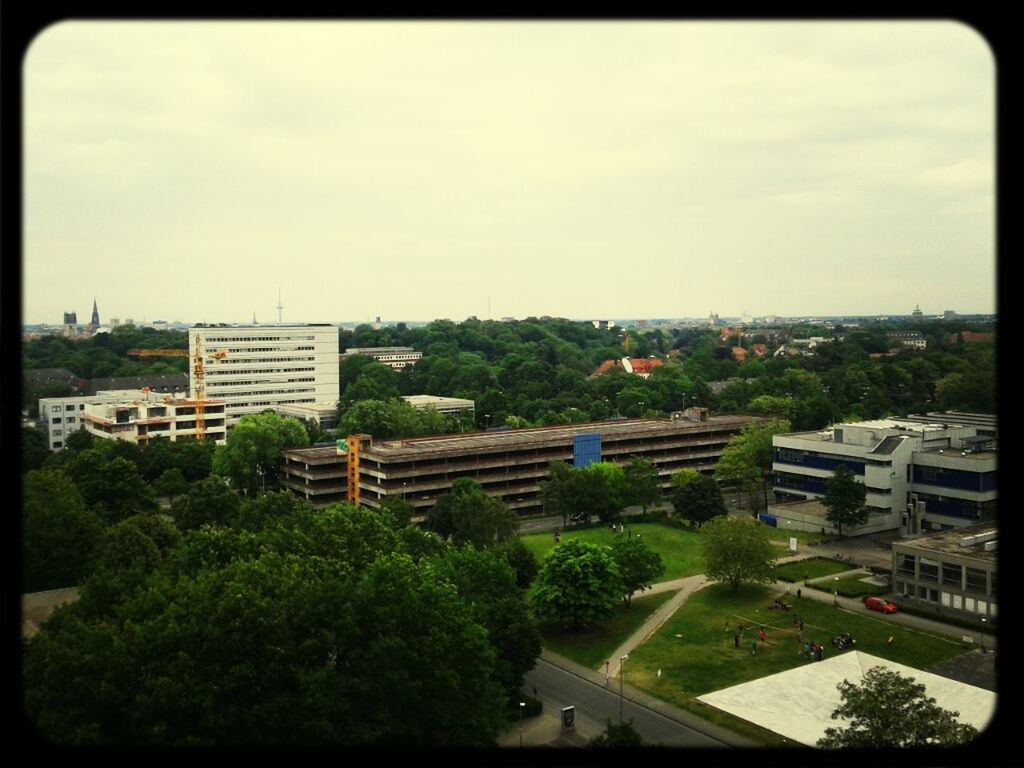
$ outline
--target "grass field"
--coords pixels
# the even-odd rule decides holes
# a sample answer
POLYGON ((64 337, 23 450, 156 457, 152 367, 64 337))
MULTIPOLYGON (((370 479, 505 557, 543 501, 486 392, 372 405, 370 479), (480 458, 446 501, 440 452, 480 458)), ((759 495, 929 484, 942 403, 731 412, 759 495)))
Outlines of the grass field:
POLYGON ((793 611, 781 614, 769 609, 774 592, 766 587, 747 585, 735 593, 725 584, 717 584, 696 592, 644 645, 631 652, 628 682, 672 703, 683 706, 693 697, 813 662, 808 661, 800 654, 792 619, 796 615, 805 620, 804 639, 823 643, 826 657, 835 652, 829 639, 843 632, 850 632, 856 640, 855 649, 920 669, 969 650, 959 641, 906 628, 867 611, 850 611, 813 600, 800 600, 793 611), (766 627, 767 643, 752 656, 750 646, 762 624, 766 627), (740 648, 734 648, 733 638, 739 624, 744 626, 740 648))
POLYGON ((851 566, 834 560, 823 558, 812 558, 805 560, 784 564, 776 569, 777 578, 788 581, 799 582, 828 576, 845 571, 851 570, 851 566))
MULTIPOLYGON (((666 570, 656 581, 666 581, 702 573, 704 567, 700 553, 699 534, 695 531, 689 531, 655 523, 636 523, 627 525, 627 531, 634 534, 639 533, 646 544, 661 556, 666 570)), ((568 529, 560 534, 563 542, 572 538, 601 546, 610 546, 615 537, 623 534, 614 533, 607 527, 568 529)), ((540 564, 556 545, 551 533, 522 535, 521 540, 534 553, 540 564)))
POLYGON ((543 646, 586 667, 599 668, 621 644, 646 621, 648 617, 677 592, 669 591, 645 597, 634 596, 631 608, 618 608, 614 617, 609 621, 586 632, 575 633, 565 631, 556 623, 541 624, 543 646))

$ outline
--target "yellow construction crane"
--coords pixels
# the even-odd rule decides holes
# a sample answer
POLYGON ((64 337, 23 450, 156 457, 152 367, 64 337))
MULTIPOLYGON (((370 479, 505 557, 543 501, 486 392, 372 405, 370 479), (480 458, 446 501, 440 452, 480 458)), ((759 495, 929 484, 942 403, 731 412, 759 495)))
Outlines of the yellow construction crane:
MULTIPOLYGON (((196 440, 205 440, 205 378, 204 357, 220 360, 227 356, 226 351, 215 351, 204 356, 201 337, 197 336, 195 353, 192 359, 195 384, 196 432, 196 440)), ((130 356, 146 357, 151 356, 178 357, 190 357, 189 350, 181 349, 160 348, 156 349, 129 349, 126 353, 130 356)))

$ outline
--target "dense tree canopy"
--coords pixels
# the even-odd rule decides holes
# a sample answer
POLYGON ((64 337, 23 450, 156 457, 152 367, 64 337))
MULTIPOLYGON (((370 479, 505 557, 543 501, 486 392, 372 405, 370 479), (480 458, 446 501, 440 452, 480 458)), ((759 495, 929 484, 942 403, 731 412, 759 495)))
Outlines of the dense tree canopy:
POLYGON ((76 486, 63 472, 48 470, 32 470, 24 476, 22 491, 23 512, 22 521, 22 592, 35 592, 78 585, 89 572, 93 555, 103 533, 104 523, 96 514, 87 508, 76 486))
MULTIPOLYGON (((306 507, 265 517, 257 532, 210 525, 188 532, 180 543, 165 542, 165 553, 134 519, 114 527, 102 546, 97 574, 84 584, 80 602, 62 609, 26 647, 24 670, 25 709, 47 737, 68 744, 356 746, 360 745, 487 746, 505 725, 508 697, 539 654, 539 639, 503 552, 467 548, 404 550, 407 537, 382 516, 368 509, 340 505, 319 511, 306 507)), ((276 509, 276 500, 262 496, 251 511, 261 506, 276 509)))
POLYGON ((441 497, 432 509, 428 517, 427 526, 440 536, 457 544, 469 543, 477 547, 485 547, 506 542, 515 535, 519 525, 518 517, 501 502, 488 495, 477 482, 469 478, 460 478, 454 482, 450 492, 441 497))

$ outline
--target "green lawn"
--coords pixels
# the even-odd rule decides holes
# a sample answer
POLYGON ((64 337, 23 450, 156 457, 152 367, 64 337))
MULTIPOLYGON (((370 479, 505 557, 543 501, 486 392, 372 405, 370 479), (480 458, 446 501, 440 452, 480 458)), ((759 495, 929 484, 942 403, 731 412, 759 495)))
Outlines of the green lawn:
POLYGON ((776 574, 779 579, 796 582, 800 582, 832 575, 838 573, 851 570, 850 564, 824 558, 811 558, 809 559, 785 564, 776 568, 776 574))
POLYGON ((805 586, 829 592, 837 591, 839 595, 850 597, 857 597, 867 595, 881 594, 887 591, 886 587, 871 584, 861 580, 871 574, 866 570, 857 575, 836 579, 823 579, 810 583, 805 586))
POLYGON ((921 669, 970 649, 959 641, 909 629, 866 611, 850 611, 813 600, 800 600, 794 611, 780 614, 769 609, 774 592, 766 587, 746 585, 735 593, 725 584, 715 584, 694 594, 645 644, 631 653, 628 682, 672 703, 684 707, 693 697, 810 663, 800 654, 792 618, 796 614, 805 620, 804 639, 823 643, 826 657, 836 653, 829 640, 842 632, 850 632, 856 640, 855 649, 921 669), (751 655, 751 645, 762 622, 767 632, 767 644, 751 655), (739 623, 744 627, 740 648, 734 648, 733 637, 739 623))
POLYGON ((667 591, 646 597, 634 596, 631 608, 619 608, 611 620, 586 632, 574 633, 563 630, 558 623, 541 624, 542 641, 545 647, 582 665, 598 669, 622 643, 655 611, 677 592, 667 591))
MULTIPOLYGON (((655 523, 634 523, 627 525, 627 531, 640 534, 647 545, 660 555, 665 566, 665 571, 658 581, 666 581, 702 573, 704 568, 700 552, 699 533, 655 523)), ((598 545, 609 546, 618 534, 605 527, 568 529, 560 534, 563 542, 571 538, 598 545)), ((550 551, 556 546, 551 533, 523 535, 521 540, 534 554, 541 564, 550 551)))

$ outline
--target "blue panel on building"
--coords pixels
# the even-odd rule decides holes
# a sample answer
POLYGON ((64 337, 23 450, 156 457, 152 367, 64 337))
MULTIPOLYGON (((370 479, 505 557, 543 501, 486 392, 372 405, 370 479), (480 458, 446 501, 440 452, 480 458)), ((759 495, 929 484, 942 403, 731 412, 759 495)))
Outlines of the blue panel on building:
POLYGON ((601 435, 598 433, 591 434, 575 435, 573 441, 573 466, 577 468, 582 468, 601 461, 601 435))
POLYGON ((762 513, 758 515, 758 519, 762 522, 772 527, 777 527, 777 519, 775 516, 762 513))

